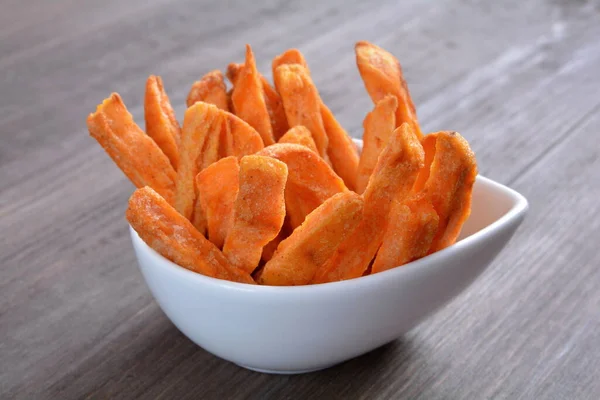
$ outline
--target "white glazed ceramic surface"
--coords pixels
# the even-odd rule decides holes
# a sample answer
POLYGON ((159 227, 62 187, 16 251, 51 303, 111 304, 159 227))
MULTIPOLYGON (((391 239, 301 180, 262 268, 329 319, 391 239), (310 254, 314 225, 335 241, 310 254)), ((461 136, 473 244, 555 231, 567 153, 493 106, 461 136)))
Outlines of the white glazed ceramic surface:
POLYGON ((368 352, 398 338, 465 289, 489 264, 507 243, 523 220, 528 207, 526 199, 515 191, 479 175, 474 186, 472 212, 457 243, 450 247, 404 266, 369 276, 341 282, 294 287, 275 287, 241 284, 210 278, 182 268, 164 258, 144 243, 130 227, 132 241, 141 271, 153 295, 162 309, 179 330, 198 345, 215 355, 249 369, 273 373, 301 373, 325 368, 368 352))

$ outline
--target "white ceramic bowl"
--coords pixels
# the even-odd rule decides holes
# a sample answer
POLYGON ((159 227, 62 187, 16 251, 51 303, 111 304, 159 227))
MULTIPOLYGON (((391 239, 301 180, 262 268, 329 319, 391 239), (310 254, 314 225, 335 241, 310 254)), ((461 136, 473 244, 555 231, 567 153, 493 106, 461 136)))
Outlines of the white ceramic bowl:
POLYGON ((134 230, 130 228, 132 241, 141 271, 153 295, 162 309, 179 330, 198 345, 215 355, 249 369, 272 373, 302 373, 325 368, 368 352, 398 338, 461 292, 483 271, 507 243, 523 220, 528 206, 526 198, 508 188, 479 175, 474 186, 472 212, 457 243, 450 247, 404 266, 373 275, 341 282, 294 287, 272 287, 235 283, 203 276, 180 267, 161 256, 143 242, 134 230))

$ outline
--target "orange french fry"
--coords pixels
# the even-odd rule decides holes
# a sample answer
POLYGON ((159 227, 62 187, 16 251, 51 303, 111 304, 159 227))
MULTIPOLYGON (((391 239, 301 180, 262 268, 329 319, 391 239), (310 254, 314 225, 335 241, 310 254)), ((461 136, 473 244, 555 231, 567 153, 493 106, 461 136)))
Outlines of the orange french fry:
POLYGON ((307 63, 302 53, 297 49, 292 48, 287 50, 283 53, 275 57, 272 62, 272 71, 274 78, 276 74, 276 70, 279 66, 287 64, 298 64, 304 67, 310 76, 310 71, 307 63))
POLYGON ((164 257, 184 268, 210 277, 244 283, 255 284, 250 275, 233 267, 216 247, 194 228, 190 222, 182 216, 159 195, 149 187, 144 187, 136 190, 129 199, 129 204, 126 214, 126 218, 143 241, 164 257))
POLYGON ((203 213, 206 217, 206 223, 208 230, 208 239, 215 244, 218 248, 222 247, 228 232, 230 230, 233 218, 234 205, 239 189, 239 182, 238 178, 239 170, 239 165, 236 157, 232 156, 223 158, 209 166, 196 176, 196 187, 198 194, 197 202, 200 202, 203 213))
POLYGON ((164 88, 161 77, 152 75, 147 79, 144 106, 146 133, 152 138, 169 159, 175 171, 178 165, 178 144, 180 140, 181 130, 173 109, 164 88))
MULTIPOLYGON (((197 102, 185 111, 180 150, 180 160, 177 174, 175 200, 175 209, 186 218, 191 220, 194 209, 196 194, 194 181, 196 176, 209 161, 209 158, 215 158, 214 149, 218 144, 222 127, 222 112, 214 105, 202 102, 197 102)), ((201 221, 201 217, 197 217, 196 221, 201 221)), ((202 226, 199 231, 203 231, 202 226)))
POLYGON ((423 164, 424 155, 421 145, 408 124, 404 124, 393 132, 387 145, 379 157, 377 164, 363 196, 365 202, 363 218, 359 225, 340 245, 334 254, 316 274, 313 283, 322 283, 356 278, 362 276, 381 245, 393 199, 402 200, 410 193, 419 171, 423 164))
POLYGON ((309 129, 312 135, 320 155, 327 158, 328 138, 323 123, 321 115, 321 100, 306 68, 298 64, 283 64, 276 68, 274 79, 276 87, 281 97, 288 123, 290 127, 302 125, 309 129))
POLYGON ((395 128, 395 113, 397 106, 397 98, 392 95, 388 95, 377 102, 373 110, 366 117, 363 122, 363 127, 364 131, 363 138, 363 147, 358 168, 357 185, 355 190, 359 193, 363 193, 366 187, 377 162, 379 155, 389 141, 390 136, 395 128))
POLYGON ((87 124, 90 135, 97 140, 111 158, 136 187, 150 186, 172 204, 174 200, 176 173, 168 158, 153 140, 140 129, 127 109, 121 98, 117 93, 113 93, 98 106, 95 112, 90 114, 87 118, 87 124))
POLYGON ((200 101, 214 105, 223 110, 228 111, 230 110, 228 103, 228 101, 224 79, 222 72, 218 70, 213 70, 205 75, 199 80, 194 83, 191 88, 186 101, 187 107, 190 107, 197 102, 200 101))
POLYGON ((207 235, 208 224, 206 214, 203 208, 201 203, 196 194, 196 198, 194 202, 192 216, 190 220, 192 224, 200 233, 206 237, 207 235))
POLYGON ((406 264, 427 255, 438 228, 439 219, 437 214, 427 197, 421 194, 411 196, 404 201, 394 200, 390 212, 385 234, 381 246, 378 251, 371 272, 376 273, 406 264))
POLYGON ((243 271, 250 273, 258 266, 264 247, 277 236, 283 225, 285 213, 284 191, 288 174, 288 169, 285 163, 269 157, 254 155, 244 156, 240 161, 239 184, 239 190, 234 207, 233 222, 225 240, 223 251, 231 264, 243 271))
POLYGON ((356 186, 356 181, 359 162, 359 157, 357 148, 351 138, 339 123, 328 107, 321 103, 321 116, 328 139, 328 144, 327 155, 330 160, 334 170, 344 181, 346 185, 349 189, 354 190, 356 186))
POLYGON ((432 253, 452 245, 459 235, 464 223, 470 215, 472 191, 477 175, 477 165, 475 156, 468 143, 459 133, 443 131, 427 135, 423 141, 425 147, 432 148, 431 142, 435 142, 435 152, 430 168, 429 176, 422 191, 430 200, 439 217, 439 223, 438 230, 430 248, 429 252, 432 253))
POLYGON ((256 153, 264 148, 263 141, 257 131, 243 120, 230 113, 222 112, 225 122, 222 134, 223 135, 221 143, 223 147, 221 153, 225 156, 234 156, 239 159, 244 156, 256 153))
POLYGON ((359 223, 362 217, 363 205, 363 198, 351 190, 332 196, 307 216, 303 224, 293 231, 289 237, 280 243, 277 251, 271 260, 266 263, 258 280, 260 284, 281 286, 302 285, 310 283, 317 270, 328 260, 340 244, 353 230, 359 223))
POLYGON ((374 103, 378 103, 382 98, 389 94, 395 95, 398 101, 398 106, 396 112, 396 127, 400 126, 404 123, 409 123, 420 141, 423 136, 418 121, 415 108, 402 72, 400 64, 394 56, 385 50, 377 46, 366 41, 358 41, 355 46, 356 60, 359 71, 367 91, 374 103))
POLYGON ((286 209, 291 228, 295 228, 303 222, 306 216, 330 197, 347 189, 343 181, 319 155, 302 145, 285 143, 271 145, 256 154, 272 157, 286 163, 288 170, 288 179, 285 191, 286 209))
POLYGON ((291 128, 279 139, 278 143, 288 143, 297 144, 305 146, 311 150, 318 154, 318 150, 314 141, 311 133, 305 126, 298 125, 292 128, 291 128))
POLYGON ((282 228, 276 237, 264 246, 262 253, 261 258, 265 262, 270 260, 276 252, 279 245, 285 238, 289 236, 288 228, 286 230, 286 222, 285 219, 282 228))
POLYGON ((265 145, 275 144, 270 117, 265 100, 260 76, 257 70, 254 56, 251 49, 250 45, 246 45, 246 56, 245 63, 235 78, 235 83, 232 95, 232 102, 236 116, 247 122, 251 126, 259 133, 265 145))

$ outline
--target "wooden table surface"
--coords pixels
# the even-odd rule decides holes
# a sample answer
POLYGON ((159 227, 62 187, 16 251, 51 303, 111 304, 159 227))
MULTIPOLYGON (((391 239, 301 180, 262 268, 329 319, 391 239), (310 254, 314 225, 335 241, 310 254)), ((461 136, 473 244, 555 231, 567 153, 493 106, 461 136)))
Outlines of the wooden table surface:
POLYGON ((366 2, 264 1, 260 4, 182 0, 79 1, 6 0, 0 11, 0 398, 124 398, 263 398, 554 399, 600 399, 600 79, 600 2, 580 0, 484 1, 463 0, 366 2), (402 61, 424 131, 455 129, 469 139, 477 154, 481 173, 523 192, 531 204, 529 216, 507 248, 472 286, 445 308, 397 341, 371 353, 325 371, 297 376, 273 376, 250 372, 210 355, 183 336, 165 317, 149 293, 137 268, 123 215, 132 187, 87 132, 84 119, 112 90, 120 93, 141 126, 144 82, 149 74, 161 75, 180 119, 190 84, 205 72, 243 59, 244 43, 252 44, 261 70, 269 75, 270 59, 288 47, 297 47, 305 53, 322 97, 354 137, 362 135, 362 118, 372 106, 354 65, 353 43, 364 38, 391 50, 402 61))

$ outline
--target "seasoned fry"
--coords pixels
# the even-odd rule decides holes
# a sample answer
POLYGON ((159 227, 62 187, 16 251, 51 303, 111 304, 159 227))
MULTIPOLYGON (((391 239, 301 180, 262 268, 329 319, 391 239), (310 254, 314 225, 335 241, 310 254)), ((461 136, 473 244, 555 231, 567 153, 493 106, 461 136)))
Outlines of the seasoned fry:
POLYGON ((191 88, 186 101, 187 107, 190 107, 197 102, 200 101, 214 105, 223 110, 230 111, 226 91, 226 86, 222 72, 218 70, 213 70, 205 75, 199 80, 194 83, 191 88))
POLYGON ((145 120, 146 132, 156 143, 169 159, 174 169, 177 169, 179 155, 178 154, 178 144, 180 140, 181 133, 181 129, 163 86, 162 79, 157 76, 152 75, 147 79, 144 103, 145 120))
POLYGON ((391 95, 387 95, 378 102, 370 113, 369 112, 363 122, 363 127, 364 131, 363 138, 363 148, 359 164, 356 191, 359 193, 363 193, 367 185, 380 153, 385 147, 389 140, 390 136, 395 128, 395 113, 397 106, 397 100, 395 96, 391 95))
POLYGON ((439 217, 439 223, 438 230, 430 248, 430 253, 436 252, 453 244, 460 233, 462 226, 470 214, 472 190, 477 174, 476 159, 467 141, 458 132, 449 132, 443 131, 425 136, 426 146, 430 146, 430 141, 435 141, 435 152, 430 169, 430 174, 423 191, 430 200, 439 217))
POLYGON ((276 70, 279 66, 287 64, 298 64, 302 66, 306 69, 306 71, 310 76, 310 71, 307 63, 302 53, 297 49, 292 48, 287 50, 283 53, 275 57, 272 62, 272 71, 274 78, 276 75, 276 70))
POLYGON ((328 145, 327 154, 330 160, 334 170, 344 181, 346 185, 349 189, 355 189, 359 160, 358 152, 355 144, 347 133, 335 118, 335 117, 328 107, 321 103, 321 116, 328 139, 328 145))
POLYGON ((347 189, 342 180, 322 158, 305 146, 295 144, 283 143, 269 146, 256 154, 275 158, 287 164, 288 170, 288 179, 285 191, 286 209, 290 224, 293 229, 300 225, 304 220, 306 216, 330 197, 347 189))
POLYGON ((404 123, 408 123, 419 139, 423 138, 418 122, 415 108, 406 83, 404 79, 400 64, 394 56, 385 50, 377 46, 366 41, 358 41, 355 46, 356 60, 359 71, 367 91, 375 104, 379 102, 382 98, 389 94, 395 95, 398 101, 398 106, 396 110, 396 127, 400 126, 404 123))
POLYGON ((269 114, 265 100, 260 76, 257 70, 254 56, 250 46, 246 44, 246 58, 245 63, 241 71, 236 76, 234 89, 232 93, 232 103, 234 107, 235 114, 240 118, 245 121, 259 133, 265 145, 269 145, 275 143, 269 114))
POLYGON ((172 204, 174 200, 176 173, 168 158, 153 140, 140 129, 127 109, 121 98, 117 93, 113 93, 98 106, 95 112, 90 114, 87 119, 87 124, 90 135, 97 140, 111 158, 136 187, 150 186, 172 204))
MULTIPOLYGON (((214 155, 214 147, 218 145, 218 139, 221 134, 222 124, 221 113, 216 106, 202 102, 195 102, 185 113, 182 133, 179 168, 177 172, 175 203, 175 209, 186 218, 191 220, 196 196, 194 181, 195 177, 214 155)), ((201 221, 201 217, 197 217, 197 221, 201 221)))
POLYGON ((372 266, 372 274, 406 264, 427 255, 437 230, 439 221, 438 215, 427 198, 423 193, 411 196, 403 202, 395 199, 392 204, 389 219, 383 241, 372 266))
POLYGON ((195 272, 211 277, 252 284, 254 283, 250 275, 231 266, 222 253, 196 230, 187 219, 182 216, 159 195, 149 187, 145 187, 136 190, 130 198, 126 218, 143 241, 164 257, 181 266, 195 272))
POLYGON ((362 220, 356 229, 340 245, 334 254, 316 274, 313 283, 323 283, 360 277, 368 267, 381 244, 383 239, 391 205, 393 199, 402 200, 409 194, 419 171, 423 164, 424 155, 421 145, 411 130, 409 124, 404 124, 393 132, 387 145, 381 154, 364 194, 365 205, 362 220))
MULTIPOLYGON (((269 115, 274 139, 277 140, 288 130, 288 125, 283 104, 279 95, 269 82, 263 75, 259 73, 263 92, 264 99, 269 115)), ((231 83, 235 86, 239 75, 244 65, 240 63, 232 63, 228 65, 227 72, 227 76, 231 83)))
POLYGON ((287 286, 292 285, 304 285, 310 283, 315 273, 331 256, 339 245, 353 230, 359 223, 362 217, 363 201, 362 196, 350 191, 334 195, 308 215, 302 225, 293 231, 289 237, 280 243, 277 253, 273 257, 264 267, 259 279, 259 283, 269 285, 287 286))
POLYGON ((258 266, 264 246, 274 239, 280 231, 284 221, 285 213, 284 191, 288 174, 288 169, 285 163, 269 157, 250 155, 242 158, 240 162, 239 183, 239 190, 234 209, 233 222, 225 240, 223 251, 231 264, 243 271, 250 273, 258 266))
POLYGON ((279 245, 283 240, 289 236, 288 228, 286 230, 286 222, 284 218, 284 223, 280 231, 276 237, 271 241, 265 245, 262 252, 261 259, 266 262, 272 258, 276 251, 279 245))
POLYGON ((239 165, 236 157, 231 156, 222 159, 209 166, 198 174, 195 179, 198 196, 197 203, 201 203, 201 209, 206 217, 206 225, 208 229, 208 239, 212 242, 219 248, 221 248, 230 229, 233 219, 234 204, 239 190, 239 182, 238 178, 239 170, 239 165))
POLYGON ((236 156, 238 159, 246 155, 250 155, 256 153, 264 148, 263 142, 259 134, 247 123, 231 113, 222 112, 226 122, 224 128, 225 130, 222 134, 226 135, 226 139, 221 141, 225 143, 226 148, 224 152, 227 156, 236 156))
POLYGON ((326 158, 328 145, 328 138, 323 123, 321 115, 321 100, 306 68, 298 64, 283 64, 276 69, 275 74, 275 84, 278 92, 280 93, 289 126, 303 125, 310 130, 320 155, 326 158))
POLYGON ((318 150, 310 132, 305 126, 298 125, 292 128, 279 139, 278 143, 289 143, 302 145, 307 147, 313 151, 318 154, 318 150))

